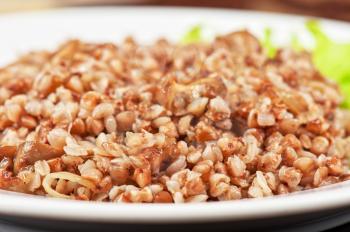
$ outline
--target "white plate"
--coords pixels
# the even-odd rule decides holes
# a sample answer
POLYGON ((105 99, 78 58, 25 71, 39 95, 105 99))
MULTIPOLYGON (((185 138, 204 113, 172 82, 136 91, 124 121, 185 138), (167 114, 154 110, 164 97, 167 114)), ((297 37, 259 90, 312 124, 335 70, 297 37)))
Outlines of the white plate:
MULTIPOLYGON (((304 28, 305 18, 301 17, 277 14, 269 14, 244 11, 180 8, 121 7, 123 8, 75 8, 41 12, 0 15, 0 22, 1 33, 0 40, 0 65, 6 64, 20 54, 30 50, 52 48, 66 39, 75 38, 91 41, 119 41, 125 36, 130 34, 136 37, 140 42, 148 43, 161 35, 176 41, 190 26, 201 23, 214 33, 222 33, 241 28, 247 28, 260 36, 264 28, 268 26, 274 30, 276 43, 288 44, 291 36, 294 32, 307 44, 311 45, 311 40, 304 28)), ((0 214, 19 216, 81 221, 111 222, 115 223, 126 222, 158 223, 209 222, 224 220, 232 221, 283 216, 331 209, 350 205, 350 183, 346 182, 315 191, 307 191, 296 194, 269 198, 207 203, 170 205, 166 204, 122 204, 81 202, 19 195, 3 191, 0 192, 0 214)), ((329 35, 339 40, 350 40, 350 26, 346 23, 324 20, 323 25, 329 35)))

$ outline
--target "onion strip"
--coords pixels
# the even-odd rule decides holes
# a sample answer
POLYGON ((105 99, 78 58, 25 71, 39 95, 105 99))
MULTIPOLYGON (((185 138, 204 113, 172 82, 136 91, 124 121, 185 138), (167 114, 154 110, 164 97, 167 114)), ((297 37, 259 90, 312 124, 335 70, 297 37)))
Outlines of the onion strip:
POLYGON ((93 190, 95 189, 95 187, 94 183, 78 175, 72 173, 66 172, 54 172, 56 173, 51 173, 45 176, 43 180, 42 186, 49 196, 68 199, 72 197, 69 196, 64 194, 62 194, 58 192, 52 188, 52 182, 56 179, 62 179, 71 181, 93 190))

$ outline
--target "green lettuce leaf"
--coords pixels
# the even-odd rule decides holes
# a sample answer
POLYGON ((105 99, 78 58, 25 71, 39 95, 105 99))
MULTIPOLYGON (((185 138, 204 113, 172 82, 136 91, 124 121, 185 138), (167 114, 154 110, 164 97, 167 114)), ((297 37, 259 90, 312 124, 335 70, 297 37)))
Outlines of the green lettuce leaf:
POLYGON ((203 42, 203 30, 201 25, 197 25, 193 27, 188 31, 185 34, 182 38, 181 41, 182 44, 188 44, 200 42, 203 42))
POLYGON ((318 22, 310 20, 311 21, 306 22, 306 26, 309 31, 312 35, 315 40, 315 47, 313 50, 313 61, 315 65, 323 75, 335 81, 339 84, 341 91, 345 99, 344 100, 343 106, 349 108, 350 106, 350 43, 338 43, 330 39, 322 30, 318 22))
POLYGON ((266 53, 269 58, 274 58, 276 54, 277 50, 277 48, 273 45, 271 37, 272 37, 272 32, 271 28, 265 28, 264 33, 263 40, 262 38, 261 44, 263 48, 264 48, 266 53))
POLYGON ((291 46, 294 51, 299 52, 303 50, 304 50, 304 49, 298 38, 296 34, 293 34, 291 38, 291 46))

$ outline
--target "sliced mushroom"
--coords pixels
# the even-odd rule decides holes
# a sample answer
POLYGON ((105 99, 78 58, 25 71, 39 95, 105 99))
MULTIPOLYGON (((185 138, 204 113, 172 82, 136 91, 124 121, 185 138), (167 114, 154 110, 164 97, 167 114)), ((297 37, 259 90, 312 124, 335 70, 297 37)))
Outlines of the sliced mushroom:
POLYGON ((4 146, 0 147, 0 171, 8 171, 13 169, 13 159, 16 153, 17 149, 17 147, 15 146, 4 146))
POLYGON ((0 160, 5 157, 13 158, 15 156, 17 149, 17 147, 15 146, 3 146, 1 147, 0 148, 0 160))
POLYGON ((0 189, 1 189, 18 192, 25 193, 27 192, 25 183, 18 178, 13 176, 12 173, 6 170, 1 170, 0 173, 0 189))
POLYGON ((227 47, 234 51, 235 51, 243 55, 247 55, 253 53, 255 53, 261 51, 261 47, 259 42, 257 38, 246 30, 242 30, 225 35, 217 37, 215 41, 214 40, 214 45, 217 47, 227 47))
POLYGON ((21 169, 29 165, 33 165, 36 161, 41 160, 47 160, 59 157, 63 155, 63 151, 62 151, 51 146, 47 144, 40 143, 35 141, 30 141, 22 144, 18 147, 17 153, 15 157, 14 166, 14 173, 18 173, 21 169))
POLYGON ((193 98, 193 91, 199 91, 199 94, 204 96, 202 97, 212 98, 218 95, 218 94, 223 97, 226 96, 227 90, 226 86, 221 77, 217 76, 213 76, 194 81, 189 84, 181 84, 177 83, 174 79, 170 79, 170 78, 162 83, 162 88, 158 92, 158 100, 170 110, 174 110, 174 104, 175 100, 183 99, 183 101, 193 98))
POLYGON ((307 103, 303 97, 299 94, 298 93, 294 93, 283 91, 282 90, 279 94, 282 101, 286 106, 289 111, 296 115, 300 114, 300 113, 308 111, 309 108, 307 103))
POLYGON ((236 116, 231 118, 232 122, 232 127, 231 129, 234 134, 238 136, 243 136, 244 133, 248 128, 247 122, 241 118, 240 118, 236 116))

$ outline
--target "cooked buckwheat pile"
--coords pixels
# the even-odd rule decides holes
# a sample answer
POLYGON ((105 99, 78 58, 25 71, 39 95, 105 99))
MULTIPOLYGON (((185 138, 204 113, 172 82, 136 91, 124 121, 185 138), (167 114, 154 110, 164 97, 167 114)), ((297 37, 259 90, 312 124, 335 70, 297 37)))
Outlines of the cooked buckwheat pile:
POLYGON ((350 126, 349 113, 339 107, 342 99, 337 86, 321 75, 313 65, 309 53, 280 49, 274 59, 268 58, 255 37, 246 31, 239 31, 215 38, 214 42, 185 45, 171 43, 163 38, 148 46, 138 45, 132 38, 128 38, 121 44, 92 44, 76 40, 68 41, 53 52, 32 52, 0 70, 0 188, 12 191, 61 198, 95 201, 173 203, 234 200, 244 198, 256 198, 289 193, 328 185, 349 179, 347 157, 350 150, 350 126))

